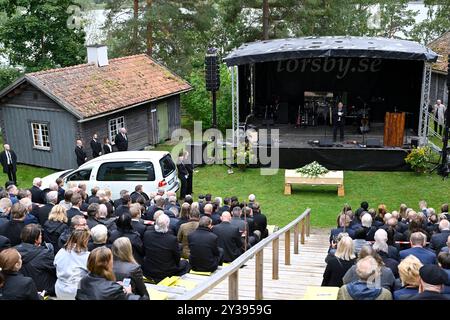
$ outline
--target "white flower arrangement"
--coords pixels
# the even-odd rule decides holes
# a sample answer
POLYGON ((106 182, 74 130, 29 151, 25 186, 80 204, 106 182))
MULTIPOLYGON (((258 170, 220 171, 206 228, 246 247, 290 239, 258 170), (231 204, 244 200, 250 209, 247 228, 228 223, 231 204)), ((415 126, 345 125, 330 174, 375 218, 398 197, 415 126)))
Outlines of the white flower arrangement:
POLYGON ((296 172, 308 177, 315 178, 326 174, 330 171, 329 170, 318 163, 318 162, 315 161, 303 167, 296 170, 296 172))

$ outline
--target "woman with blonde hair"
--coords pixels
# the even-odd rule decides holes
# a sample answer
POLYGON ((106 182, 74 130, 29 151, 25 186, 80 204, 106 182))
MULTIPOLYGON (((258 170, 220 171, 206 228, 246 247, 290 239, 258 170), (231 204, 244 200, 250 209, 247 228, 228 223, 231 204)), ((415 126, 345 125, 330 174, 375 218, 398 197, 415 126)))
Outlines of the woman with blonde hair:
POLYGON ((60 248, 58 244, 58 240, 61 235, 69 228, 68 223, 67 225, 68 220, 66 212, 66 208, 62 205, 55 205, 52 209, 49 214, 48 220, 44 223, 43 228, 43 233, 44 241, 53 245, 55 255, 59 250, 60 248))
POLYGON ((354 265, 356 258, 354 251, 354 247, 352 238, 347 235, 340 239, 337 245, 337 249, 334 256, 329 259, 324 273, 323 278, 322 286, 342 287, 343 283, 343 278, 347 271, 354 265))
POLYGON ((400 278, 402 286, 401 288, 393 292, 393 296, 394 300, 407 300, 411 297, 419 293, 419 289, 420 279, 419 270, 423 265, 418 258, 412 255, 408 255, 404 260, 402 260, 398 267, 399 271, 400 278))
POLYGON ((110 249, 106 247, 100 247, 93 250, 90 254, 87 263, 87 268, 89 272, 80 282, 80 286, 76 294, 76 300, 138 300, 139 297, 132 294, 130 286, 124 286, 120 283, 116 282, 116 278, 113 271, 113 255, 110 249))
POLYGON ((114 258, 113 267, 113 271, 118 281, 121 281, 126 278, 131 278, 131 287, 133 293, 142 296, 147 296, 148 294, 145 284, 143 280, 143 274, 142 270, 140 266, 136 261, 133 256, 132 247, 130 240, 126 237, 120 237, 113 242, 112 247, 112 251, 114 258))
POLYGON ((90 232, 86 229, 74 229, 72 232, 64 247, 55 255, 54 265, 56 266, 57 280, 55 286, 56 295, 58 299, 67 300, 71 300, 75 299, 76 294, 79 283, 83 276, 87 274, 87 269, 86 269, 88 257, 89 257, 88 244, 90 237, 90 232))

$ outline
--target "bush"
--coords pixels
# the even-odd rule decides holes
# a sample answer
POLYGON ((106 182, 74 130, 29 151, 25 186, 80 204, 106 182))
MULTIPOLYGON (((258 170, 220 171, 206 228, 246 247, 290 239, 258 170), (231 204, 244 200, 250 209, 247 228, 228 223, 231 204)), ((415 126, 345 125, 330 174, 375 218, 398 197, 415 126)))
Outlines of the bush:
POLYGON ((412 150, 405 159, 405 162, 411 166, 411 168, 417 172, 423 172, 427 171, 431 158, 431 151, 430 147, 426 146, 424 147, 413 148, 412 150))
MULTIPOLYGON (((202 67, 193 71, 188 79, 189 82, 195 89, 182 97, 182 104, 190 117, 196 121, 202 121, 204 130, 212 127, 212 100, 210 92, 206 91, 205 84, 204 68, 202 67)), ((217 93, 217 124, 219 129, 223 131, 228 128, 231 128, 232 117, 231 114, 232 105, 231 92, 231 76, 226 65, 222 64, 220 69, 221 79, 221 85, 220 89, 217 93)))

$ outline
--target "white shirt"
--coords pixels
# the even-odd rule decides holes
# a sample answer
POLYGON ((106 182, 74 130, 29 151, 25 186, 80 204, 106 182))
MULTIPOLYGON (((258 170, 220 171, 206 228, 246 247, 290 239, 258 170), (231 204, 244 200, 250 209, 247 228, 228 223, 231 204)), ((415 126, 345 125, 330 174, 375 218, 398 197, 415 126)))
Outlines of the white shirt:
POLYGON ((12 164, 12 158, 10 152, 6 150, 5 152, 6 152, 7 159, 7 163, 8 165, 12 164))

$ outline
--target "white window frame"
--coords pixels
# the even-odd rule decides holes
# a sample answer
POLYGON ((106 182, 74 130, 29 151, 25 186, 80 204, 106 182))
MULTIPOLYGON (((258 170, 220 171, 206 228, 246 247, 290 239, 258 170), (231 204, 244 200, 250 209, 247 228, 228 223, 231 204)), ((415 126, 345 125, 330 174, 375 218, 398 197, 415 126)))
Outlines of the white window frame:
POLYGON ((49 123, 31 122, 31 130, 33 143, 33 147, 37 149, 49 151, 51 150, 50 137, 49 123), (36 141, 35 130, 36 129, 37 136, 37 140, 36 141), (45 130, 46 134, 44 132, 45 130))
POLYGON ((119 133, 119 129, 125 127, 125 121, 124 116, 122 116, 117 118, 111 119, 108 122, 108 129, 109 139, 112 145, 116 144, 115 143, 114 140, 115 136, 119 133), (120 125, 121 122, 121 127, 120 125))

